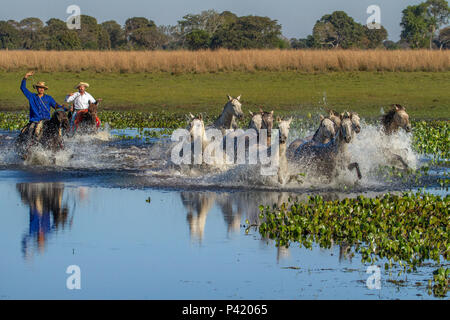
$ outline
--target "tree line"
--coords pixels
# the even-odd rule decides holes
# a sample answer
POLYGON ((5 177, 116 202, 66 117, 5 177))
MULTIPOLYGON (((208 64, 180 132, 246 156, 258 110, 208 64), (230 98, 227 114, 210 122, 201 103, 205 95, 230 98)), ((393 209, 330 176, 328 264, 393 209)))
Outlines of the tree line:
POLYGON ((312 48, 328 49, 339 48, 345 49, 350 48, 370 49, 381 48, 393 49, 404 48, 450 48, 450 29, 447 25, 449 20, 450 9, 446 0, 428 0, 418 5, 409 6, 403 10, 401 40, 396 43, 388 39, 388 31, 382 26, 377 29, 371 29, 359 23, 342 11, 337 11, 325 15, 315 23, 311 35, 305 38, 297 38, 288 39, 282 35, 282 28, 278 21, 265 17, 249 15, 240 17, 230 11, 218 12, 211 10, 204 11, 198 14, 187 14, 173 26, 157 26, 154 21, 141 17, 128 18, 123 26, 113 20, 100 23, 93 17, 81 14, 81 30, 69 30, 65 21, 53 18, 44 23, 39 18, 27 18, 20 21, 0 21, 0 49, 59 50, 166 50, 187 49, 192 50, 225 48, 231 49, 312 48))

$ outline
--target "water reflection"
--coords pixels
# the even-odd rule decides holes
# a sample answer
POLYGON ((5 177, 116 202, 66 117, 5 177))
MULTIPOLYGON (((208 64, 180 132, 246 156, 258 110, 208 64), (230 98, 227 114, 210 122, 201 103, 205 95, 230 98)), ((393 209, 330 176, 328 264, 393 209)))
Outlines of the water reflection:
MULTIPOLYGON (((212 192, 184 191, 180 193, 182 203, 187 211, 187 220, 191 239, 202 242, 205 232, 205 227, 207 219, 209 213, 215 205, 220 210, 227 228, 228 233, 238 233, 242 224, 247 220, 250 225, 255 225, 259 224, 260 205, 272 207, 274 204, 280 206, 284 203, 288 203, 290 199, 300 201, 305 201, 309 195, 303 194, 284 192, 270 192, 252 191, 230 192, 222 192, 218 193, 212 192)), ((339 246, 339 262, 347 261, 351 263, 351 247, 341 243, 339 246)), ((277 254, 276 258, 277 262, 290 257, 290 253, 289 248, 283 247, 277 247, 277 254)), ((331 193, 321 194, 326 201, 334 201, 351 195, 347 194, 331 193)), ((262 238, 261 241, 266 244, 269 239, 262 238)))
POLYGON ((48 239, 51 235, 59 230, 63 230, 72 226, 73 220, 73 214, 69 219, 69 210, 67 201, 63 202, 64 184, 60 183, 17 183, 16 188, 20 195, 22 202, 29 207, 29 228, 27 233, 23 236, 22 243, 22 251, 24 258, 28 259, 32 257, 35 251, 42 253, 45 251, 46 244, 48 239))

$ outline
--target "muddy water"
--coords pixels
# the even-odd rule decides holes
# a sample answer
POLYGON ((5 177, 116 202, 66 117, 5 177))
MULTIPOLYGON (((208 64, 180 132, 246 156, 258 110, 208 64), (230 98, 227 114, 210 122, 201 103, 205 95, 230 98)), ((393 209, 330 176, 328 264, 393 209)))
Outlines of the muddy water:
MULTIPOLYGON (((430 181, 422 181, 417 184, 389 184, 369 175, 360 183, 344 181, 330 186, 300 183, 281 186, 244 166, 206 172, 183 171, 167 162, 167 141, 127 141, 115 139, 108 133, 94 138, 84 137, 66 141, 66 150, 53 157, 43 151, 27 163, 19 160, 13 152, 14 133, 2 133, 0 141, 0 219, 0 238, 2 258, 0 262, 0 299, 86 299, 97 298, 130 299, 409 299, 433 299, 427 293, 426 285, 434 266, 426 266, 407 276, 381 272, 381 289, 369 289, 366 282, 370 275, 358 255, 350 258, 346 248, 335 246, 328 250, 315 247, 311 250, 292 246, 288 249, 276 247, 273 241, 262 239, 255 227, 247 229, 248 223, 257 225, 259 205, 282 204, 289 197, 304 198, 308 195, 320 193, 327 199, 336 199, 363 194, 369 196, 388 191, 423 187, 425 182, 432 192, 447 194, 430 181), (69 265, 78 265, 81 271, 81 290, 68 290, 65 284, 69 275, 66 271, 69 265)), ((360 156, 365 172, 372 170, 370 163, 380 161, 366 144, 357 140, 376 161, 360 156)), ((416 166, 423 160, 411 153, 416 166)))

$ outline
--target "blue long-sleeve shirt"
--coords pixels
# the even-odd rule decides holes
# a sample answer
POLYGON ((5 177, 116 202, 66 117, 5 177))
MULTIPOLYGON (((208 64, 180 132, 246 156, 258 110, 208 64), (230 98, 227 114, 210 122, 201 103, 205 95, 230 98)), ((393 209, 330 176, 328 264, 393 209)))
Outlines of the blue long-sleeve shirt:
POLYGON ((51 118, 50 112, 52 108, 56 109, 57 108, 62 108, 62 106, 58 105, 55 101, 51 95, 45 95, 41 98, 35 93, 30 92, 26 87, 26 79, 22 79, 21 85, 20 89, 29 101, 30 112, 29 117, 31 122, 37 122, 41 120, 45 120, 51 118))

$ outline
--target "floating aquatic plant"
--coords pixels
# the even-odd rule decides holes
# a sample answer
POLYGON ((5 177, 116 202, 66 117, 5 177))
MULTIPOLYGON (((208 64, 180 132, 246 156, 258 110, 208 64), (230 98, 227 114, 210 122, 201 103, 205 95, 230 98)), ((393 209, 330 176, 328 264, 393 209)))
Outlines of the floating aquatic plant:
POLYGON ((314 242, 325 248, 329 248, 334 244, 353 246, 354 251, 360 253, 362 263, 374 263, 380 259, 387 259, 385 269, 391 269, 394 264, 400 266, 403 272, 411 272, 428 260, 433 260, 436 264, 440 264, 442 259, 449 261, 450 251, 449 231, 450 219, 449 211, 450 198, 449 194, 444 198, 426 193, 405 193, 401 195, 388 194, 374 198, 367 198, 362 196, 352 199, 348 198, 336 201, 325 201, 319 196, 309 197, 306 202, 298 202, 290 201, 279 206, 267 207, 260 206, 261 213, 260 217, 262 222, 259 227, 261 236, 276 240, 277 246, 288 246, 293 242, 297 243, 302 247, 311 248, 314 242))

